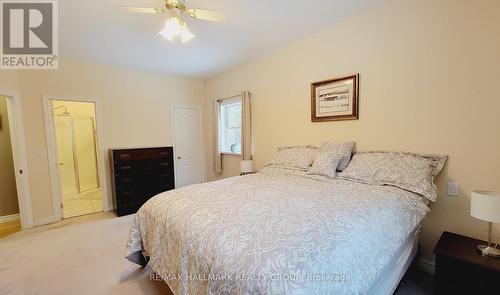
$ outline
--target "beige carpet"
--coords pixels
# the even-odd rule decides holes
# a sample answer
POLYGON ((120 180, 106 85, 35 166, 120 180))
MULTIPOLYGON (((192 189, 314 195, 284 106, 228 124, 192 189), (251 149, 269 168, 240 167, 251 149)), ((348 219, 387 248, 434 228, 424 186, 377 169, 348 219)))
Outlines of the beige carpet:
POLYGON ((56 224, 36 228, 20 232, 5 238, 0 239, 0 294, 169 294, 169 290, 165 282, 149 281, 149 271, 124 259, 124 247, 133 215, 117 218, 115 214, 110 212, 106 212, 65 220, 56 224))

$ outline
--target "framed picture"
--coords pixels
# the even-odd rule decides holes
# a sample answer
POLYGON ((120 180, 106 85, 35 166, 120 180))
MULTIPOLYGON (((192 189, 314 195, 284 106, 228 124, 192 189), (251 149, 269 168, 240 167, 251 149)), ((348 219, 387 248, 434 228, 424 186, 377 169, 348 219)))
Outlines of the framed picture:
POLYGON ((359 90, 358 86, 359 80, 359 74, 349 76, 311 83, 311 121, 314 122, 330 121, 351 120, 357 120, 359 103, 358 96, 359 90))

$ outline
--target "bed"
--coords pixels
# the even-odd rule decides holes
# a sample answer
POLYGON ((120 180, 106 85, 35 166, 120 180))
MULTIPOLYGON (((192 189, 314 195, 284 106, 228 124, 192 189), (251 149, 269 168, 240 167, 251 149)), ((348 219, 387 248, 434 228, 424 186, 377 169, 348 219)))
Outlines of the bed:
POLYGON ((429 210, 426 200, 420 195, 391 186, 372 185, 341 179, 332 179, 295 170, 267 167, 257 173, 189 186, 160 194, 152 198, 138 212, 130 230, 125 256, 132 262, 149 265, 169 286, 174 294, 392 294, 416 253, 420 223, 429 210))

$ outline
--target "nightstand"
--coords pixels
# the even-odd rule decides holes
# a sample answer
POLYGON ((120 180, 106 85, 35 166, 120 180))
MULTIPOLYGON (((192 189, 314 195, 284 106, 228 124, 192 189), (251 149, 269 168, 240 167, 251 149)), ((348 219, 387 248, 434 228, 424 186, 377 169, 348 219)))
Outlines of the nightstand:
POLYGON ((436 256, 435 277, 436 281, 435 290, 435 294, 500 294, 500 259, 484 256, 480 254, 477 249, 477 245, 486 243, 483 241, 444 231, 434 250, 436 256))

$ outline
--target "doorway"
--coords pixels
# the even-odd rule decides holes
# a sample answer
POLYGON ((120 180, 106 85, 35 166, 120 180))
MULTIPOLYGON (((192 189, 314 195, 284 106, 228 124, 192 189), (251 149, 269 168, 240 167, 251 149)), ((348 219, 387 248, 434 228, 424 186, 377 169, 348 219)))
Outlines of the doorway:
POLYGON ((172 129, 174 149, 175 183, 177 188, 203 182, 204 176, 201 119, 201 111, 199 106, 172 106, 172 129))
POLYGON ((59 198, 62 211, 61 218, 69 218, 103 211, 103 190, 100 179, 98 138, 97 133, 96 107, 95 102, 75 101, 60 99, 49 99, 51 124, 53 128, 53 147, 55 147, 55 158, 59 198))

